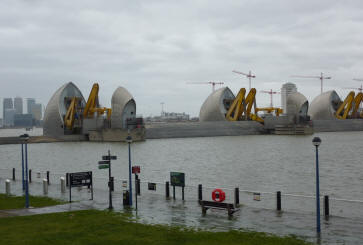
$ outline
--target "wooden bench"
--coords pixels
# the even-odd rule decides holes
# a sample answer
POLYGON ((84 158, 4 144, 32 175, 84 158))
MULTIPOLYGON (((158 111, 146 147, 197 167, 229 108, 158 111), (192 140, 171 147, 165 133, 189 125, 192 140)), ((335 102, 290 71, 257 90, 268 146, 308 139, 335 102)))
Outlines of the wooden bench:
POLYGON ((218 202, 206 201, 202 200, 201 199, 200 204, 202 208, 202 213, 205 214, 206 214, 206 211, 211 208, 215 209, 226 210, 228 211, 228 216, 232 216, 234 212, 238 211, 238 209, 234 207, 235 206, 231 203, 226 203, 218 202))

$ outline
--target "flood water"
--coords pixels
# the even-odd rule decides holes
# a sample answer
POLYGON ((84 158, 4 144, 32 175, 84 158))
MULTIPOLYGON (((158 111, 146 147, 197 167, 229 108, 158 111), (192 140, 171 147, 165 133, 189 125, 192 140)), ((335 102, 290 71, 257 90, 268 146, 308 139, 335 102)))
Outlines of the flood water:
MULTIPOLYGON (((307 222, 302 224, 308 234, 314 229, 315 199, 315 147, 311 144, 312 136, 293 136, 258 135, 252 136, 217 137, 170 139, 149 140, 131 144, 131 152, 132 164, 141 166, 140 178, 146 190, 148 182, 158 183, 156 194, 163 195, 165 188, 163 184, 170 179, 170 171, 184 172, 186 179, 186 200, 191 202, 197 199, 197 184, 203 184, 203 199, 211 200, 211 192, 216 186, 226 191, 227 201, 234 202, 233 188, 240 187, 240 201, 244 206, 250 220, 229 221, 224 225, 228 228, 242 227, 283 234, 274 228, 277 219, 283 223, 287 216, 295 217, 289 221, 296 219, 298 223, 306 217, 307 222), (282 205, 286 216, 277 218, 273 211, 276 207, 276 191, 282 191, 282 205), (261 193, 261 201, 253 201, 253 192, 261 193), (252 214, 257 214, 254 219, 252 214)), ((334 219, 339 221, 339 227, 352 226, 363 230, 363 164, 361 160, 363 132, 337 132, 314 134, 323 140, 319 150, 320 180, 320 194, 330 196, 330 212, 334 219)), ((98 169, 98 161, 110 150, 112 155, 117 155, 118 159, 112 162, 112 174, 116 180, 116 191, 122 191, 121 180, 128 179, 128 145, 124 143, 93 143, 89 142, 73 143, 32 144, 28 146, 29 156, 29 166, 34 173, 50 171, 55 183, 58 177, 68 172, 92 171, 96 179, 96 189, 107 190, 108 171, 98 169)), ((12 168, 21 169, 20 145, 0 145, 0 177, 4 177, 12 168)), ((200 221, 191 222, 191 226, 211 227, 207 219, 200 221)), ((157 223, 158 218, 151 211, 143 216, 146 222, 151 220, 157 223)), ((0 136, 9 136, 9 131, 0 130, 0 136)), ((298 234, 304 236, 304 230, 295 229, 298 234)), ((180 189, 176 192, 180 200, 180 189)), ((17 131, 13 131, 13 135, 19 135, 17 131)), ((196 216, 200 210, 196 208, 196 216)), ((160 214, 160 221, 164 220, 160 214)))

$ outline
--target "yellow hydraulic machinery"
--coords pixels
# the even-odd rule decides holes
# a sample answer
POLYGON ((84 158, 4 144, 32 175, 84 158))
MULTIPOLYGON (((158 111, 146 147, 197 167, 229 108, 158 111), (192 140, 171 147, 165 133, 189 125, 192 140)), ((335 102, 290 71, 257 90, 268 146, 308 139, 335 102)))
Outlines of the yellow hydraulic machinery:
POLYGON ((255 101, 256 89, 253 87, 245 98, 246 93, 246 89, 245 88, 241 88, 237 96, 228 110, 227 114, 226 115, 227 120, 231 121, 248 120, 254 120, 263 123, 263 119, 257 116, 256 106, 255 101), (254 106, 255 108, 255 114, 251 113, 252 107, 254 106))
POLYGON ((256 108, 256 113, 260 111, 264 111, 268 113, 276 112, 275 113, 275 115, 278 116, 283 113, 283 110, 281 108, 273 107, 265 107, 261 108, 256 108))
POLYGON ((104 108, 99 108, 98 97, 99 86, 98 83, 94 83, 88 99, 85 107, 83 113, 84 118, 89 118, 94 116, 94 113, 97 113, 97 116, 104 114, 106 111, 107 113, 107 118, 109 119, 111 118, 112 110, 111 108, 107 108, 103 107, 104 108))
POLYGON ((65 125, 68 129, 72 130, 73 128, 77 107, 76 109, 77 101, 77 97, 73 97, 69 106, 66 113, 64 120, 65 125))
POLYGON ((357 118, 362 118, 362 115, 358 115, 358 111, 360 104, 363 100, 363 92, 359 92, 355 97, 355 92, 351 91, 345 99, 343 103, 341 103, 336 112, 335 115, 338 119, 357 118))

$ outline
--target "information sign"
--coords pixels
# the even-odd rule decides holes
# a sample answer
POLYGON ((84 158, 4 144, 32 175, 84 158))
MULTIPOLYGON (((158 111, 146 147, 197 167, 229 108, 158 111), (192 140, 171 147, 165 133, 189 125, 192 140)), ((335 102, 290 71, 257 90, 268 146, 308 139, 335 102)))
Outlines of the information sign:
POLYGON ((106 155, 102 156, 102 160, 117 160, 117 156, 113 156, 106 155))
POLYGON ((133 166, 132 169, 132 173, 135 174, 140 173, 140 166, 133 166))
POLYGON ((185 173, 177 172, 170 172, 170 181, 172 186, 177 186, 184 187, 185 185, 185 173))
POLYGON ((88 172, 82 172, 70 173, 70 183, 71 187, 86 186, 88 187, 92 185, 92 172, 90 171, 88 172))
POLYGON ((148 183, 148 190, 151 190, 156 191, 156 183, 148 183))
POLYGON ((71 199, 72 196, 71 191, 72 186, 73 187, 78 187, 87 186, 89 189, 91 186, 91 200, 93 200, 93 188, 92 171, 87 171, 89 172, 83 172, 69 173, 68 177, 69 179, 69 202, 73 201, 71 199))

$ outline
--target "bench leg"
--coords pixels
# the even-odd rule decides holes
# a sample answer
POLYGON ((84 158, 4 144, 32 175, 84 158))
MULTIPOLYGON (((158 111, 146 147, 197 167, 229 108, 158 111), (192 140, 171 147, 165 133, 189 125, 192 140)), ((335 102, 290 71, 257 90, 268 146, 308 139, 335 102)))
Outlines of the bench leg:
POLYGON ((233 212, 229 207, 228 209, 228 216, 231 217, 233 216, 233 212))
POLYGON ((202 214, 204 214, 205 215, 207 210, 208 209, 203 206, 202 207, 202 214))

